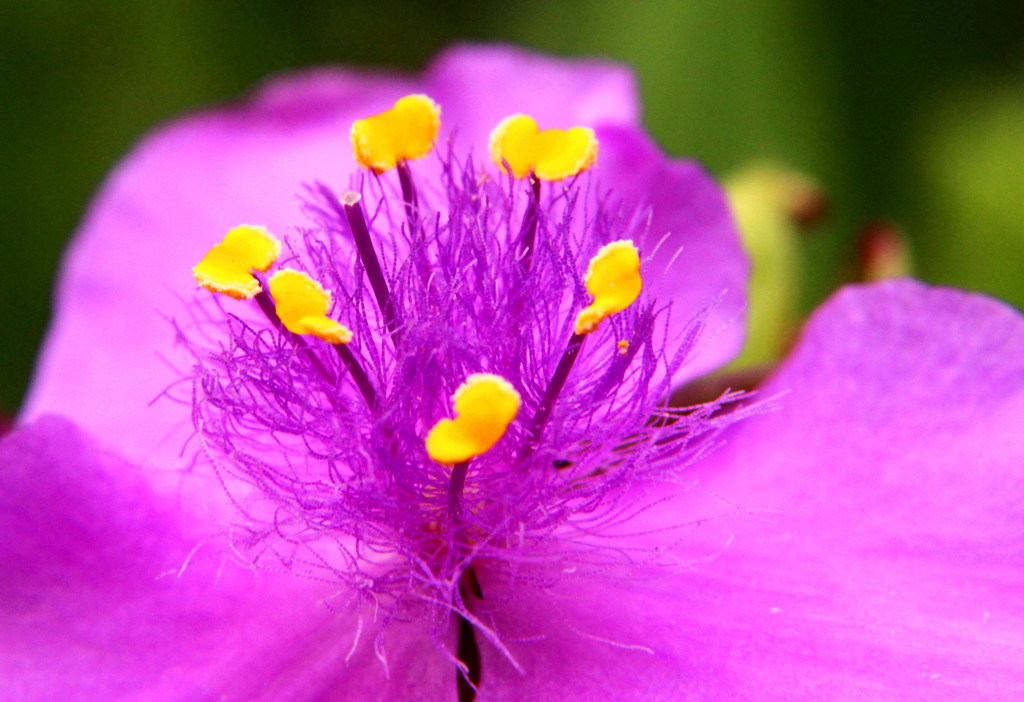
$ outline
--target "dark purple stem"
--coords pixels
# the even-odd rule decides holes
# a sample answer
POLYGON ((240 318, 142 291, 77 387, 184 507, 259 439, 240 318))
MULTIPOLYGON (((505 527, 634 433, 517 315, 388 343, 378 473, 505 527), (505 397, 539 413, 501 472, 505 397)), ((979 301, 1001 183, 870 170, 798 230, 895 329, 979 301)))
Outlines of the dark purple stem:
POLYGON ((536 413, 533 418, 529 436, 520 460, 529 457, 538 445, 549 417, 556 401, 572 369, 586 335, 574 334, 570 338, 567 346, 546 389, 536 413))
POLYGON ((255 272, 252 275, 260 282, 261 291, 256 295, 255 300, 263 313, 274 326, 280 331, 285 331, 283 324, 277 314, 275 304, 269 294, 266 279, 262 274, 255 272))
POLYGON ((461 515, 461 496, 463 491, 468 470, 469 462, 465 461, 453 466, 448 490, 448 505, 449 517, 455 519, 461 515))
POLYGON ((520 234, 521 249, 523 253, 522 264, 529 270, 534 251, 539 218, 539 206, 541 190, 541 180, 531 173, 530 177, 531 185, 531 198, 524 216, 520 234))
MULTIPOLYGON (((306 355, 324 378, 332 385, 337 381, 303 337, 287 330, 276 311, 276 306, 268 291, 268 285, 264 275, 258 272, 253 272, 254 277, 259 281, 261 288, 255 299, 261 310, 278 331, 288 337, 296 347, 306 355)), ((366 373, 350 349, 345 345, 334 345, 338 353, 368 405, 372 408, 377 407, 377 397, 376 392, 366 373)))
POLYGON ((356 248, 368 277, 379 308, 384 315, 387 326, 396 344, 400 341, 395 309, 391 299, 387 282, 377 256, 361 204, 361 197, 358 193, 350 191, 340 196, 340 203, 344 210, 344 214, 350 228, 356 248))
POLYGON ((352 378, 366 402, 371 409, 376 409, 378 406, 378 399, 376 391, 367 374, 358 361, 354 354, 348 346, 344 344, 337 344, 333 346, 348 370, 352 378))
POLYGON ((418 232, 419 222, 419 210, 417 196, 408 165, 406 161, 399 161, 396 168, 398 173, 405 208, 410 229, 410 234, 414 235, 418 232))
POLYGON ((309 347, 301 336, 294 334, 287 330, 276 311, 276 306, 268 291, 268 284, 266 278, 261 273, 254 271, 253 275, 260 284, 261 290, 255 298, 258 305, 262 311, 279 332, 287 336, 296 347, 306 355, 321 374, 331 385, 335 384, 336 380, 314 351, 309 347))

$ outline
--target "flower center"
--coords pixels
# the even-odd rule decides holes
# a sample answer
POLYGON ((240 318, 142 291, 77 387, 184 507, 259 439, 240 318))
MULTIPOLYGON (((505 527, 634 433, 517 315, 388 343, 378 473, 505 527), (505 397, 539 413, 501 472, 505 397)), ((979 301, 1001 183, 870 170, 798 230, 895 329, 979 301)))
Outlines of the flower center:
POLYGON ((194 319, 202 338, 226 334, 227 342, 208 347, 186 339, 196 359, 194 410, 197 431, 241 515, 233 534, 238 550, 259 561, 268 551, 301 575, 335 579, 398 620, 452 611, 502 650, 500 638, 472 613, 487 592, 547 582, 546 564, 572 562, 574 570, 607 569, 607 554, 591 537, 621 522, 622 511, 637 500, 630 488, 639 481, 665 475, 669 461, 680 464, 692 438, 711 430, 712 407, 690 414, 662 406, 683 356, 665 348, 665 308, 642 296, 643 218, 621 216, 627 206, 599 198, 574 180, 597 160, 597 138, 590 128, 540 131, 532 119, 519 114, 502 121, 491 135, 490 153, 499 170, 489 173, 449 151, 411 168, 436 145, 441 110, 431 99, 417 94, 351 126, 356 161, 365 169, 340 196, 324 183, 311 185, 304 209, 313 226, 296 230, 285 245, 261 227, 238 226, 206 254, 192 272, 201 288, 254 303, 262 318, 247 309, 199 299, 194 319))

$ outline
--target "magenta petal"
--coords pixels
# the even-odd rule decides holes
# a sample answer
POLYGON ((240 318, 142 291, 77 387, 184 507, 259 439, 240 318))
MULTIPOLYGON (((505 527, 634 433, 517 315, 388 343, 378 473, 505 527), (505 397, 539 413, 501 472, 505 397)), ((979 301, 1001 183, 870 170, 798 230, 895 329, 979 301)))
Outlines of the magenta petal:
MULTIPOLYGON (((254 573, 220 561, 202 548, 189 557, 190 542, 181 534, 196 527, 177 517, 178 503, 155 497, 136 469, 94 449, 71 423, 46 417, 0 441, 0 653, 0 699, 23 702, 65 700, 80 702, 191 700, 345 700, 404 699, 429 701, 452 699, 453 675, 422 630, 395 628, 384 638, 391 671, 390 681, 372 651, 377 628, 368 613, 358 651, 346 662, 357 627, 356 616, 331 612, 321 601, 336 596, 335 588, 268 572, 254 573)), ((329 599, 340 607, 344 600, 329 599)))
POLYGON ((322 70, 273 82, 248 102, 186 119, 149 136, 116 170, 98 196, 64 263, 55 315, 21 418, 25 420, 50 411, 72 416, 87 430, 134 462, 166 466, 175 460, 191 430, 188 409, 165 400, 147 406, 182 374, 167 365, 175 334, 164 315, 181 316, 195 288, 190 269, 226 230, 243 222, 260 223, 281 234, 301 219, 298 199, 304 182, 346 180, 354 168, 347 137, 349 126, 381 94, 391 99, 411 89, 405 82, 322 70))
POLYGON ((707 516, 729 503, 764 513, 710 522, 696 534, 712 551, 734 536, 719 558, 682 577, 633 585, 577 584, 518 603, 504 630, 510 637, 544 634, 549 620, 556 630, 547 638, 510 647, 527 674, 523 678, 495 651, 485 647, 485 700, 595 700, 1015 699, 1024 694, 1024 563, 1020 515, 1024 497, 1024 320, 1008 307, 988 299, 906 281, 844 291, 815 316, 793 357, 774 379, 765 394, 786 390, 777 412, 739 424, 725 448, 696 466, 693 473, 712 506, 688 508, 688 516, 707 516))
POLYGON ((720 186, 696 162, 668 160, 640 129, 627 127, 609 127, 599 130, 601 149, 600 172, 616 189, 616 194, 650 206, 651 218, 648 238, 640 245, 649 261, 645 269, 645 282, 659 299, 672 302, 669 330, 670 335, 683 335, 697 314, 708 311, 695 354, 675 380, 677 384, 722 366, 737 353, 743 341, 749 261, 742 247, 732 212, 720 186))

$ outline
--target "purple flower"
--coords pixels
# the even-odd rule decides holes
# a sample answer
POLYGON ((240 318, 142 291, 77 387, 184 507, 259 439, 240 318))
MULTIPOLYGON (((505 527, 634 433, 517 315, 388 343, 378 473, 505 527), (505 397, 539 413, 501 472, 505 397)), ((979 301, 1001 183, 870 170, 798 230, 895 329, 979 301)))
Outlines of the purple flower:
POLYGON ((68 257, 54 322, 19 429, 0 443, 0 643, 0 691, 14 700, 456 700, 456 660, 481 673, 477 699, 1009 699, 1023 691, 1020 533, 1024 328, 1016 313, 991 300, 905 281, 843 291, 814 316, 795 352, 761 393, 777 406, 755 416, 731 398, 687 411, 658 409, 672 386, 723 364, 738 348, 745 264, 722 195, 697 166, 666 160, 638 129, 632 80, 623 70, 598 63, 555 62, 508 49, 465 48, 449 52, 417 80, 324 71, 272 82, 250 101, 170 125, 128 158, 103 191, 68 257), (346 351, 274 327, 253 304, 196 295, 189 271, 225 231, 250 220, 288 239, 277 266, 301 269, 334 294, 329 314, 354 332, 346 351), (531 114, 543 127, 593 126, 601 146, 597 168, 534 194, 529 181, 504 176, 486 155, 490 128, 517 111, 531 114), (403 94, 428 93, 443 107, 439 152, 409 164, 417 209, 390 173, 359 176, 345 135, 353 121, 387 109, 403 94), (452 416, 452 392, 472 373, 499 374, 521 397, 520 413, 486 451, 452 467, 431 459, 423 442, 434 423, 452 416), (644 289, 635 303, 609 317, 579 345, 572 322, 590 300, 584 273, 603 245, 627 238, 640 248, 644 289), (355 196, 356 191, 382 267, 379 277, 352 243, 355 196), (551 381, 574 342, 573 365, 561 383, 551 381), (534 221, 536 246, 521 245, 534 221))

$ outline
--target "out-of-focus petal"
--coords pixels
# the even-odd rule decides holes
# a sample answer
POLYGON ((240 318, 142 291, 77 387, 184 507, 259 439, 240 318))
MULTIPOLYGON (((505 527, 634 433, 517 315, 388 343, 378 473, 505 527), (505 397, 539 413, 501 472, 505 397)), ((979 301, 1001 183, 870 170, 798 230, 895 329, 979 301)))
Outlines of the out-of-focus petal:
POLYGON ((64 420, 44 418, 4 438, 0 444, 0 652, 0 698, 22 702, 136 700, 150 702, 211 699, 285 701, 439 700, 454 699, 454 675, 422 631, 413 626, 395 627, 384 636, 391 679, 374 656, 373 642, 379 628, 369 608, 356 652, 345 662, 359 628, 357 615, 347 612, 333 585, 302 581, 289 575, 244 570, 200 548, 189 559, 190 536, 202 525, 183 520, 177 502, 156 496, 135 468, 97 450, 74 426, 64 420))
POLYGON ((480 46, 454 46, 439 57, 425 75, 426 90, 442 105, 442 133, 449 136, 454 131, 461 148, 469 149, 480 162, 488 161, 488 144, 491 131, 504 118, 517 113, 529 114, 536 119, 541 129, 587 126, 639 125, 639 100, 635 79, 631 71, 622 66, 595 59, 556 60, 544 55, 512 47, 480 46))
POLYGON ((411 89, 404 81, 324 70, 272 82, 248 102, 195 116, 157 131, 126 158, 104 186, 73 243, 63 266, 53 321, 21 417, 22 421, 50 411, 72 416, 87 430, 134 462, 163 466, 175 461, 191 428, 188 408, 166 401, 149 404, 182 374, 167 365, 175 334, 165 315, 181 317, 195 287, 190 270, 227 230, 241 223, 258 223, 281 235, 303 220, 298 204, 303 184, 318 179, 345 183, 355 167, 346 135, 349 126, 379 94, 391 99, 411 89))
POLYGON ((597 131, 602 145, 600 168, 603 187, 615 188, 615 194, 650 206, 649 234, 641 245, 641 253, 651 260, 644 270, 645 284, 650 285, 660 300, 672 302, 669 333, 674 336, 682 334, 694 317, 705 309, 709 310, 694 356, 675 380, 676 384, 720 367, 737 353, 743 340, 749 262, 740 242, 734 218, 721 187, 696 162, 668 160, 640 128, 610 127, 597 131))
POLYGON ((1024 694, 1024 557, 1020 511, 1024 500, 1024 320, 1007 306, 982 297, 903 281, 844 291, 814 317, 794 355, 764 392, 786 391, 779 411, 739 424, 724 449, 693 467, 699 490, 679 503, 686 517, 711 516, 729 504, 759 512, 710 521, 695 532, 690 544, 711 553, 734 538, 717 559, 684 576, 645 583, 578 583, 520 601, 498 627, 510 638, 548 636, 510 646, 528 676, 519 676, 498 652, 483 646, 484 693, 479 700, 609 700, 1014 699, 1024 694))

